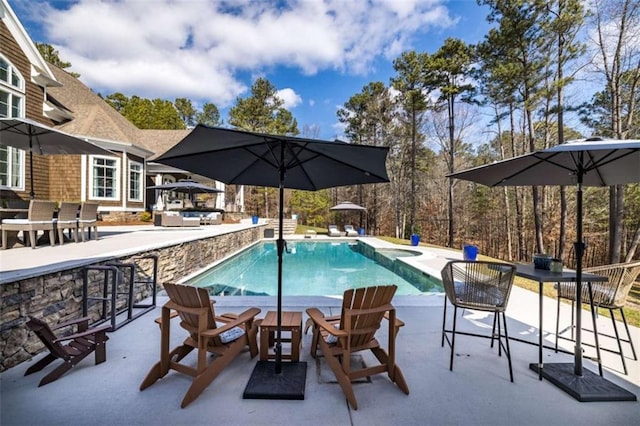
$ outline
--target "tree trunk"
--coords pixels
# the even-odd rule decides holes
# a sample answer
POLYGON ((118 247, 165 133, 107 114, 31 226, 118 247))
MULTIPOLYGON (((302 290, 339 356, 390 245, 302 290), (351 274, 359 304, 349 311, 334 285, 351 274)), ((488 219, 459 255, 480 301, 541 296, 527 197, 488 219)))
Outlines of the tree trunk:
MULTIPOLYGON (((449 167, 449 174, 454 172, 455 145, 454 126, 454 109, 455 97, 451 94, 448 98, 449 141, 450 146, 449 167)), ((454 197, 454 185, 453 178, 449 178, 448 205, 448 241, 447 246, 451 248, 454 246, 454 207, 453 203, 454 197)))
POLYGON ((624 186, 620 185, 610 187, 610 235, 609 258, 609 263, 617 263, 621 260, 623 217, 624 219, 624 186))
POLYGON ((640 222, 637 227, 631 244, 625 258, 625 262, 629 262, 633 260, 635 253, 637 249, 640 244, 640 222))

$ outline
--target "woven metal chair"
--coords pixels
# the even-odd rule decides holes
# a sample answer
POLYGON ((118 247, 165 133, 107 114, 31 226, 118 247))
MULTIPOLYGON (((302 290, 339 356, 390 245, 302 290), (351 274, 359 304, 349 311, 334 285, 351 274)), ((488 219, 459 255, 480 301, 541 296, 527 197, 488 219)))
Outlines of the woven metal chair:
POLYGON ((442 279, 446 296, 444 307, 441 345, 444 347, 445 339, 450 347, 450 370, 453 370, 455 335, 460 334, 471 336, 490 338, 492 348, 497 337, 498 343, 498 353, 500 357, 504 351, 508 360, 510 379, 513 383, 513 376, 509 345, 509 341, 505 313, 516 270, 515 266, 503 263, 482 261, 449 261, 442 270, 442 279), (456 330, 457 308, 494 313, 492 332, 490 336, 477 333, 463 332, 456 330), (446 329, 447 315, 447 301, 454 307, 452 329, 446 329), (501 333, 504 326, 504 335, 501 333))
POLYGON ((76 243, 78 242, 78 226, 77 219, 79 203, 69 202, 61 202, 56 222, 56 226, 58 234, 59 245, 64 243, 64 230, 67 229, 73 234, 73 238, 76 243))
POLYGON ((37 200, 31 200, 29 206, 28 215, 27 219, 2 219, 2 245, 3 249, 8 248, 9 232, 17 233, 22 230, 25 242, 28 240, 32 248, 35 249, 37 244, 37 237, 38 231, 49 231, 49 241, 52 246, 55 244, 55 238, 53 218, 55 207, 55 203, 51 201, 37 200))
POLYGON ((94 202, 82 202, 81 208, 77 223, 78 225, 78 232, 80 232, 83 243, 85 240, 85 228, 88 232, 88 238, 92 237, 91 236, 91 230, 94 229, 94 233, 93 240, 98 240, 97 215, 99 204, 94 202))
MULTIPOLYGON (((601 347, 596 348, 619 354, 621 358, 624 374, 628 374, 623 349, 623 343, 630 345, 634 361, 638 359, 624 313, 624 309, 629 292, 640 274, 640 261, 612 264, 587 268, 582 269, 585 272, 608 277, 608 282, 591 282, 594 308, 601 308, 609 310, 615 336, 602 333, 597 333, 602 336, 616 339, 618 347, 617 351, 601 347), (614 310, 619 310, 627 336, 626 338, 621 337, 615 319, 614 310)), ((574 340, 575 318, 576 283, 565 282, 556 284, 557 294, 557 314, 555 347, 557 352, 559 338, 574 340), (561 299, 571 301, 572 315, 570 327, 561 331, 559 327, 560 319, 560 305, 561 299), (571 337, 567 338, 561 335, 567 331, 571 331, 571 337)), ((582 289, 582 302, 587 305, 591 299, 589 292, 589 287, 586 282, 582 289)), ((596 335, 596 345, 600 346, 596 335)), ((597 325, 594 323, 594 330, 597 331, 597 325)))

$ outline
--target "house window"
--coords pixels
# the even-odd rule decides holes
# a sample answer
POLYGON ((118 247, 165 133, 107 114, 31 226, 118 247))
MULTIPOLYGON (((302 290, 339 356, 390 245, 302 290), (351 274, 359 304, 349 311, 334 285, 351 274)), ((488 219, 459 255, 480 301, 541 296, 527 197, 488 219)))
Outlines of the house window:
POLYGON ((0 145, 0 187, 5 188, 9 188, 17 190, 24 190, 25 186, 24 181, 24 173, 23 173, 25 161, 25 151, 2 145, 0 145))
POLYGON ((119 196, 118 191, 119 184, 118 180, 119 172, 119 160, 108 157, 92 156, 91 159, 91 189, 92 199, 118 200, 119 196))
POLYGON ((136 162, 129 162, 129 200, 134 201, 142 201, 143 199, 142 195, 143 179, 143 164, 136 162))
MULTIPOLYGON (((11 63, 6 60, 4 56, 0 55, 0 117, 24 117, 24 80, 11 63)), ((25 151, 0 144, 0 188, 19 190, 24 190, 25 151)))

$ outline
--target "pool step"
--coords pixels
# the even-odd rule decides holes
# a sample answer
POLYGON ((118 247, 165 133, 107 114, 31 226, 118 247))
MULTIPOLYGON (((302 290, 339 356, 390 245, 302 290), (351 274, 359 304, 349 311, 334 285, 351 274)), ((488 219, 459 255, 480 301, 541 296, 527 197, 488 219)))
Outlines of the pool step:
MULTIPOLYGON (((284 219, 283 226, 283 235, 291 235, 295 234, 296 229, 297 225, 297 220, 293 219, 284 219)), ((274 228, 274 236, 278 238, 278 219, 274 218, 267 218, 267 228, 274 228)))

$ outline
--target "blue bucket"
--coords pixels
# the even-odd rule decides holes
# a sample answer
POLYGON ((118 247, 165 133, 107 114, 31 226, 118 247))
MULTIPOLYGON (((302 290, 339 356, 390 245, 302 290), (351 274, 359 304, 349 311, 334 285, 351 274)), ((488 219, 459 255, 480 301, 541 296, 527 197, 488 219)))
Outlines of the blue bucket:
POLYGON ((463 245, 463 259, 467 261, 475 261, 477 257, 478 251, 478 247, 474 245, 463 245))
POLYGON ((414 246, 418 246, 420 241, 420 235, 414 234, 412 234, 411 237, 411 245, 414 246))
POLYGON ((253 216, 252 217, 252 224, 258 224, 258 219, 260 218, 256 215, 255 215, 253 216))

